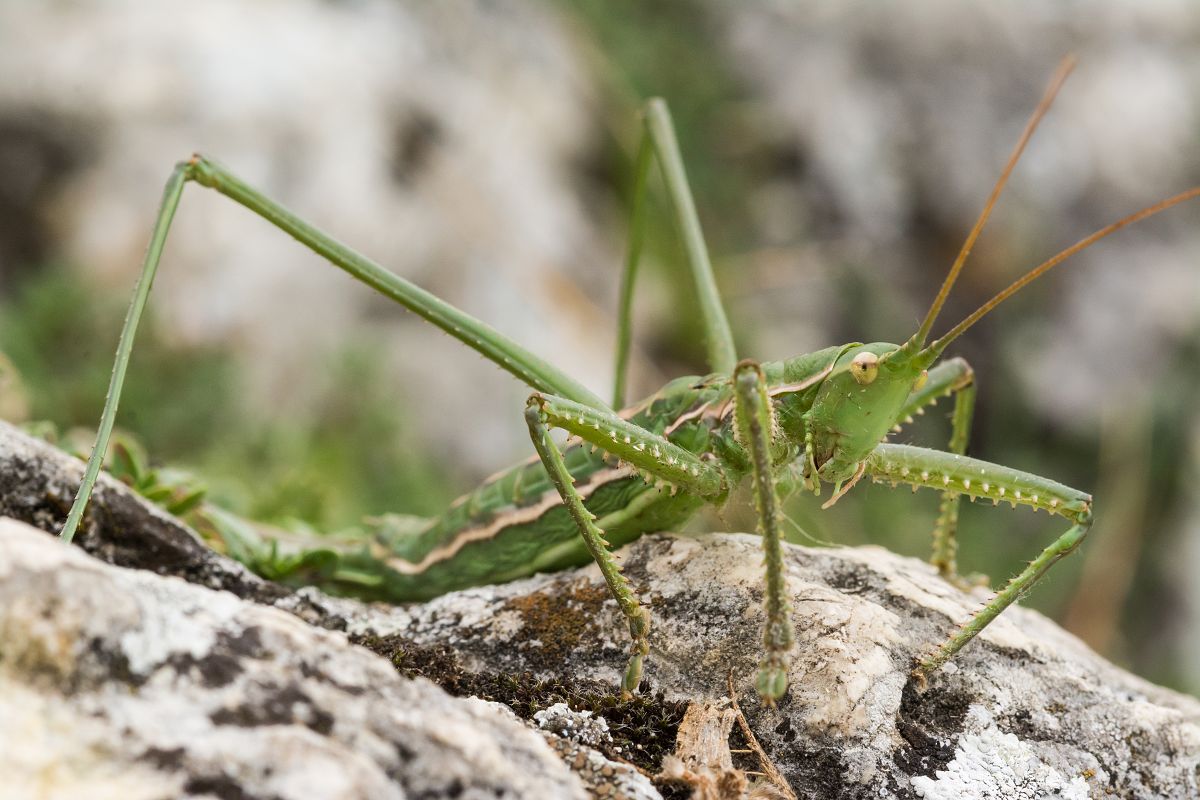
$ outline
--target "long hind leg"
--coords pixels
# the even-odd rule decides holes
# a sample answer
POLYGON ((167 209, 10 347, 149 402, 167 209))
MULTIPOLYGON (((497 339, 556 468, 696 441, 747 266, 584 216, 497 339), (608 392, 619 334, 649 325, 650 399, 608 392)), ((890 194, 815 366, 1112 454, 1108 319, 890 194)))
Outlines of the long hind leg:
POLYGON ((665 101, 656 97, 647 102, 643 111, 643 131, 636 161, 628 245, 621 282, 614 387, 614 409, 624 406, 629 351, 631 342, 631 312, 633 291, 640 262, 645 229, 645 195, 652 157, 656 158, 661 167, 677 225, 684 242, 692 282, 698 302, 710 371, 731 374, 737 359, 730 326, 717 289, 708 252, 687 178, 670 114, 665 101))
POLYGON ((389 271, 317 229, 239 179, 225 168, 198 155, 176 165, 166 185, 141 272, 120 336, 113 371, 95 443, 83 480, 60 536, 70 542, 81 520, 107 450, 139 321, 145 307, 174 215, 188 181, 213 189, 251 210, 358 280, 419 315, 472 348, 535 389, 570 398, 596 408, 606 408, 605 403, 579 383, 482 322, 389 271))

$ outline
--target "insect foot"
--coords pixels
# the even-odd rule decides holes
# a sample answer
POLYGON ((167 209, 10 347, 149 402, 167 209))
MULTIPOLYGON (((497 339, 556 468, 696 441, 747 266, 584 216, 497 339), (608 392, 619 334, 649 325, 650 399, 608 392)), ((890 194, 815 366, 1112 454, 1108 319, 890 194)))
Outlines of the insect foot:
POLYGON ((787 655, 794 641, 778 516, 777 495, 772 469, 771 447, 774 430, 773 408, 766 390, 766 382, 761 366, 748 360, 739 363, 735 372, 735 421, 738 437, 748 451, 758 520, 758 532, 762 540, 765 570, 764 610, 767 618, 763 634, 766 655, 761 664, 756 682, 759 695, 770 706, 787 691, 787 655))
POLYGON ((781 657, 777 654, 768 654, 759 667, 755 683, 756 690, 759 695, 768 705, 772 705, 783 696, 788 687, 788 681, 786 659, 781 657))
POLYGON ((644 658, 649 654, 648 634, 650 626, 650 618, 648 613, 640 607, 629 617, 629 629, 633 644, 631 648, 631 655, 622 682, 621 689, 622 699, 628 699, 635 693, 641 681, 644 658))

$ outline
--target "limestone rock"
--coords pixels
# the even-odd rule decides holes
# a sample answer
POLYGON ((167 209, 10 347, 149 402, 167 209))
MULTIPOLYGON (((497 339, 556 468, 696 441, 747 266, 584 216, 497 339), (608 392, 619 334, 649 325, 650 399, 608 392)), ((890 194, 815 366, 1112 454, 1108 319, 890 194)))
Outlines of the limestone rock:
MULTIPOLYGON (((204 586, 228 590, 240 596, 266 600, 288 594, 288 590, 262 580, 237 563, 214 553, 187 526, 147 501, 121 483, 102 473, 76 541, 87 551, 109 563, 173 575, 204 586)), ((11 517, 56 534, 61 528, 84 473, 84 463, 0 420, 0 516, 11 517)))
POLYGON ((451 698, 428 682, 401 679, 383 660, 349 644, 342 635, 312 628, 291 615, 170 578, 107 566, 22 524, 8 519, 0 523, 0 641, 0 774, 9 797, 70 798, 82 797, 397 798, 415 797, 510 798, 583 798, 583 787, 538 735, 521 726, 509 713, 477 700, 451 698))
MULTIPOLYGON (((343 748, 341 714, 360 714, 373 759, 398 710, 361 707, 361 698, 344 687, 371 684, 366 697, 415 699, 423 691, 395 678, 392 670, 429 677, 452 693, 504 701, 526 720, 559 701, 604 719, 614 742, 592 735, 589 746, 551 735, 552 744, 595 796, 654 797, 627 761, 656 773, 690 704, 721 704, 732 672, 738 699, 757 738, 800 798, 1192 798, 1200 792, 1200 701, 1152 685, 1113 666, 1041 615, 1021 608, 1009 609, 922 690, 908 678, 913 658, 935 646, 987 597, 981 589, 969 595, 941 580, 927 564, 877 548, 785 549, 797 638, 788 693, 774 710, 755 700, 751 684, 761 650, 762 558, 757 538, 740 534, 645 536, 618 554, 653 615, 646 683, 635 702, 620 704, 614 696, 627 651, 626 628, 594 567, 454 593, 422 605, 390 607, 271 586, 201 546, 191 533, 112 481, 103 481, 83 542, 100 557, 137 566, 140 545, 172 556, 143 560, 144 565, 274 606, 274 611, 141 572, 114 570, 22 532, 0 556, 0 669, 9 683, 0 702, 23 704, 19 724, 1 730, 41 730, 58 720, 74 765, 124 780, 164 781, 175 773, 152 758, 118 770, 105 750, 88 749, 106 739, 79 716, 83 701, 103 719, 133 720, 138 736, 158 731, 147 719, 178 719, 180 730, 210 731, 220 708, 269 737, 287 684, 264 662, 266 647, 290 664, 307 698, 286 707, 294 726, 329 729, 325 748, 343 748), (298 620, 346 632, 393 663, 370 658, 333 633, 307 630, 298 620), (198 684, 223 677, 229 664, 240 665, 212 699, 198 684), (165 618, 151 615, 166 595, 187 599, 165 618), (314 669, 335 683, 314 687, 314 669), (38 684, 33 674, 59 677, 38 684)), ((55 531, 82 465, 0 424, 0 508, 55 531)), ((209 776, 215 750, 186 751, 191 775, 209 776)), ((737 753, 735 767, 760 771, 752 758, 737 753)), ((266 746, 248 736, 247 752, 266 746)), ((461 710, 446 713, 476 717, 484 712, 461 710)))
MULTIPOLYGON (((786 553, 797 639, 788 694, 775 710, 756 703, 752 681, 761 649, 762 556, 757 538, 746 535, 715 534, 695 537, 644 536, 621 551, 626 573, 650 603, 653 622, 645 691, 668 700, 712 700, 726 695, 726 674, 732 669, 739 698, 757 737, 800 797, 859 798, 1139 797, 1188 798, 1200 793, 1200 701, 1149 684, 1111 665, 1035 611, 1009 609, 922 691, 908 676, 914 657, 934 647, 987 597, 981 591, 969 595, 943 582, 927 564, 874 547, 815 550, 789 546, 786 553)), ((466 670, 618 684, 627 646, 625 630, 595 568, 590 568, 456 593, 419 606, 371 611, 347 622, 352 633, 402 639, 414 661, 422 648, 451 645, 466 670)))

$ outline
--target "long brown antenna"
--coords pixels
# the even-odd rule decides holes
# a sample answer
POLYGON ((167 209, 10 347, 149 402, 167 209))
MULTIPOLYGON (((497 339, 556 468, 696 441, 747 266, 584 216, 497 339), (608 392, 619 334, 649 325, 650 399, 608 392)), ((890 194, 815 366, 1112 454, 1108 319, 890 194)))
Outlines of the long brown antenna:
POLYGON ((994 308, 1056 265, 1100 240, 1122 228, 1200 195, 1200 187, 1195 187, 1182 193, 1163 200, 1104 227, 1054 256, 1028 272, 996 295, 941 337, 931 344, 927 351, 934 355, 940 354, 946 346, 994 308))
POLYGON ((912 345, 914 350, 923 346, 950 291, 957 279, 977 239, 985 225, 1015 166, 1027 145, 1033 133, 1049 109, 1061 87, 1077 62, 1074 56, 1069 54, 1060 63, 1039 104, 1029 119, 1021 136, 1010 156, 983 209, 963 244, 927 314, 913 338, 912 345))

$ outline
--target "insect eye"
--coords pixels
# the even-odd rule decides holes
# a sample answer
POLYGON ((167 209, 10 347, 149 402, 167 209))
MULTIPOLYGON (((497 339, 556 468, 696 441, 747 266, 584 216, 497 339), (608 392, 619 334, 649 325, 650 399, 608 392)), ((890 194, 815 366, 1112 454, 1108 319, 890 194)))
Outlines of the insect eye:
POLYGON ((860 352, 851 360, 850 371, 855 381, 861 385, 869 384, 874 381, 878 373, 878 356, 870 352, 860 352))
POLYGON ((928 380, 928 370, 922 370, 914 383, 913 390, 919 390, 924 387, 928 380))

